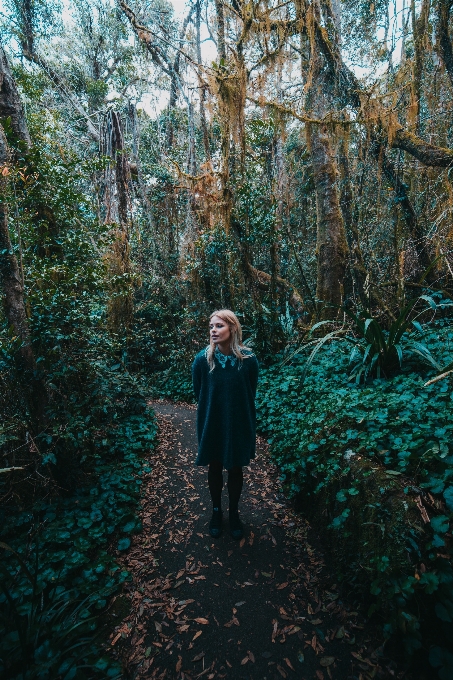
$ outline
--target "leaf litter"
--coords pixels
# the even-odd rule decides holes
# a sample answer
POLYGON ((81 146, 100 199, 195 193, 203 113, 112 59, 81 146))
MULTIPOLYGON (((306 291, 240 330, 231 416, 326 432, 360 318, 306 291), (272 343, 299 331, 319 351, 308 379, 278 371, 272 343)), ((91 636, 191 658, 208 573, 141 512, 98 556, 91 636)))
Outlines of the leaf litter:
POLYGON ((159 443, 151 458, 152 469, 142 475, 141 519, 143 531, 133 537, 130 549, 118 559, 131 575, 131 580, 124 586, 131 610, 111 633, 110 644, 114 654, 122 660, 127 677, 184 680, 224 678, 237 680, 240 667, 247 666, 249 678, 275 678, 310 672, 318 678, 347 676, 360 665, 373 668, 374 678, 399 677, 396 666, 382 655, 382 641, 360 615, 345 603, 327 570, 322 553, 309 543, 316 541, 306 520, 292 510, 281 492, 277 469, 269 460, 266 443, 258 437, 258 456, 245 471, 247 491, 242 501, 253 521, 242 540, 235 546, 226 534, 215 544, 207 533, 206 471, 193 466, 196 449, 195 436, 189 442, 185 432, 194 422, 192 405, 174 405, 161 415, 158 407, 159 443), (235 603, 232 617, 227 595, 249 588, 256 593, 250 602, 241 598, 235 603), (205 598, 204 583, 218 586, 213 628, 210 624, 213 603, 205 598), (232 632, 243 630, 241 641, 231 637, 232 632), (201 662, 202 670, 194 675, 194 665, 201 662), (248 648, 253 641, 259 658, 248 648), (235 616, 240 606, 243 623, 235 616), (165 564, 175 571, 166 573, 165 564), (254 638, 254 626, 260 630, 254 638), (181 562, 175 569, 176 557, 181 562))

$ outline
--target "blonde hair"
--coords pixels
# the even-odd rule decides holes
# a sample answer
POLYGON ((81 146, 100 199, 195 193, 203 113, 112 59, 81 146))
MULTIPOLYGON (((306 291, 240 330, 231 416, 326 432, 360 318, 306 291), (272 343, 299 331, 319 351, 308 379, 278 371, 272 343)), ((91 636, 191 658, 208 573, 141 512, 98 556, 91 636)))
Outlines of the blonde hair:
MULTIPOLYGON (((213 312, 210 316, 210 321, 215 315, 224 321, 229 326, 231 337, 230 345, 232 352, 239 360, 242 364, 243 359, 252 356, 253 354, 249 348, 242 344, 242 329, 238 317, 230 310, 226 309, 222 309, 213 312), (250 353, 244 354, 243 349, 250 353)), ((210 339, 210 344, 206 351, 206 357, 211 371, 215 369, 214 355, 216 346, 210 339)))

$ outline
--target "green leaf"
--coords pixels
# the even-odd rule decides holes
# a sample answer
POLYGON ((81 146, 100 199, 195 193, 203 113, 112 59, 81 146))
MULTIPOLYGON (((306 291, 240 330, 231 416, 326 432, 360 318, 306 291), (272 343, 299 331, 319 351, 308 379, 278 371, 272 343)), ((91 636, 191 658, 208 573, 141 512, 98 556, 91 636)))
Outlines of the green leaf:
POLYGON ((118 543, 117 549, 120 551, 127 550, 129 547, 131 543, 131 542, 130 538, 124 537, 126 538, 121 538, 118 543))
POLYGON ((438 602, 435 607, 435 611, 437 616, 443 621, 448 622, 453 622, 453 601, 446 599, 441 602, 438 602))
POLYGON ((443 647, 435 646, 430 649, 429 658, 430 663, 435 669, 440 667, 439 674, 440 680, 453 680, 453 654, 443 647))
POLYGON ((432 528, 435 533, 439 534, 443 534, 447 532, 449 527, 449 518, 444 515, 440 515, 431 518, 430 523, 432 528))
POLYGON ((443 494, 447 506, 450 511, 453 512, 453 486, 449 486, 444 490, 443 494))

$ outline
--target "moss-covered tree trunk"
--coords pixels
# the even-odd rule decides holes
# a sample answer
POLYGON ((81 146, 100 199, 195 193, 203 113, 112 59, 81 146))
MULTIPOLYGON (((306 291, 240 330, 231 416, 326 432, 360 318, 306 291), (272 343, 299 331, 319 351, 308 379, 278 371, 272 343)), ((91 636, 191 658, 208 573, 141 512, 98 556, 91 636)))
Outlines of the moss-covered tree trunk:
POLYGON ((347 258, 347 246, 337 187, 337 170, 328 131, 326 126, 308 124, 307 129, 307 141, 312 161, 316 198, 317 228, 317 283, 316 296, 320 303, 325 306, 321 316, 330 317, 333 311, 328 309, 329 305, 341 305, 343 298, 343 287, 347 258))
POLYGON ((110 110, 106 120, 104 138, 104 152, 112 161, 106 171, 105 182, 105 224, 113 224, 113 246, 106 258, 111 279, 111 294, 108 309, 110 327, 116 331, 129 328, 132 319, 133 307, 133 293, 131 283, 131 272, 129 238, 129 189, 130 171, 125 149, 122 124, 118 113, 110 110))
MULTIPOLYGON (((326 124, 306 123, 307 145, 311 156, 316 199, 317 237, 316 253, 317 257, 317 286, 316 293, 321 317, 328 318, 332 316, 333 310, 329 307, 341 305, 344 297, 344 281, 346 269, 348 249, 339 196, 338 171, 331 139, 331 132, 326 124)), ((336 100, 336 84, 326 74, 326 60, 319 48, 315 27, 321 20, 322 10, 327 14, 334 29, 333 50, 339 52, 340 36, 339 17, 333 12, 331 4, 326 0, 321 10, 321 4, 315 0, 308 16, 309 28, 307 32, 309 60, 307 64, 302 63, 302 74, 307 84, 306 111, 315 119, 322 120, 336 100)), ((302 33, 302 46, 306 34, 302 33)))
MULTIPOLYGON (((0 124, 0 282, 3 311, 8 324, 20 343, 17 356, 19 372, 22 382, 22 392, 29 411, 31 421, 30 426, 36 435, 45 425, 45 408, 47 401, 45 385, 37 373, 35 359, 32 347, 30 329, 24 299, 24 291, 19 267, 10 238, 8 219, 8 186, 10 169, 9 164, 13 157, 9 149, 4 129, 0 124)), ((30 148, 31 142, 21 101, 4 52, 0 45, 0 120, 8 119, 17 142, 22 143, 25 152, 30 148)))

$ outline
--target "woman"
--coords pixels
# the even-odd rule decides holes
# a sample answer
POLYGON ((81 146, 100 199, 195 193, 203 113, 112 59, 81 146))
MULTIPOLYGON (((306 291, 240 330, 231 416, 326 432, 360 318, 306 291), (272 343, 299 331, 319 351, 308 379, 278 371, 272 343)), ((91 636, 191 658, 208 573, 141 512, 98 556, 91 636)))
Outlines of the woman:
POLYGON ((213 511, 208 533, 216 539, 222 534, 221 496, 223 485, 223 468, 228 469, 229 518, 230 534, 237 540, 243 537, 243 527, 239 517, 238 505, 243 485, 243 475, 242 466, 247 465, 255 455, 256 422, 255 399, 258 376, 258 362, 253 353, 242 344, 242 330, 238 319, 232 311, 223 309, 215 312, 210 316, 210 345, 196 356, 192 369, 194 392, 198 402, 197 429, 199 447, 196 465, 203 466, 208 465, 208 483, 213 505, 213 511))

